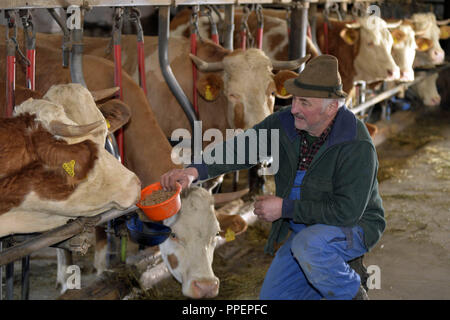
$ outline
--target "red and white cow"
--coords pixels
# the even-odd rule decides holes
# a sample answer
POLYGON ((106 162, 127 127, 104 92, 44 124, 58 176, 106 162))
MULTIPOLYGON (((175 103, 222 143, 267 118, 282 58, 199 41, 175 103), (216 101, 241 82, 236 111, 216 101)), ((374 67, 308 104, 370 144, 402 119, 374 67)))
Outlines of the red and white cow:
MULTIPOLYGON (((171 161, 171 148, 169 143, 155 119, 152 109, 144 93, 126 72, 122 72, 124 101, 130 106, 131 120, 125 127, 125 163, 141 179, 143 186, 158 181, 161 175, 171 169, 179 167, 171 161)), ((54 84, 70 82, 69 70, 61 68, 60 61, 60 52, 47 47, 52 45, 53 37, 50 42, 45 42, 46 35, 38 35, 37 49, 36 82, 38 90, 42 91, 54 84)), ((114 72, 114 67, 111 62, 102 58, 88 55, 84 55, 83 64, 85 80, 89 89, 96 90, 113 86, 114 72)), ((199 228, 204 224, 210 225, 219 222, 222 230, 227 230, 224 221, 237 233, 245 229, 245 224, 240 216, 232 215, 225 218, 211 214, 210 210, 193 211, 195 221, 199 221, 199 228)), ((181 252, 178 256, 180 263, 176 272, 191 270, 190 265, 197 262, 191 257, 196 256, 195 250, 202 252, 204 246, 198 246, 189 244, 195 239, 186 238, 190 248, 195 251, 187 254, 181 252)), ((184 239, 183 232, 190 232, 184 227, 185 219, 181 219, 170 226, 184 239)), ((24 72, 18 64, 17 83, 24 83, 24 72)), ((104 270, 103 259, 96 259, 95 267, 99 270, 104 270)), ((200 270, 207 270, 211 267, 210 261, 204 260, 200 270)), ((202 191, 203 197, 201 203, 209 203, 211 198, 202 191)), ((210 250, 214 250, 214 242, 210 242, 208 237, 203 239, 209 246, 210 250)), ((200 297, 203 293, 198 290, 191 296, 200 297)), ((189 282, 190 278, 183 277, 183 287, 189 282)), ((4 58, 0 57, 0 69, 5 63, 4 58)), ((185 210, 182 216, 189 217, 185 210)), ((64 281, 60 278, 59 282, 64 285, 64 281)), ((209 274, 200 277, 207 278, 209 274)), ((102 248, 96 247, 96 251, 102 248)), ((190 201, 188 196, 186 201, 190 201)))
MULTIPOLYGON (((439 39, 449 39, 448 25, 449 21, 437 21, 435 15, 432 13, 419 13, 413 15, 411 19, 406 22, 412 25, 417 36, 416 40, 418 48, 414 62, 414 67, 418 67, 429 68, 444 62, 445 55, 444 51, 440 45, 439 39)), ((412 88, 416 92, 425 105, 431 107, 440 105, 441 98, 437 90, 436 83, 438 76, 437 74, 428 77, 423 81, 412 88)))
POLYGON ((1 146, 0 159, 1 166, 0 179, 1 196, 0 205, 0 237, 10 234, 40 232, 57 227, 78 216, 93 216, 112 208, 124 209, 133 205, 139 200, 141 186, 138 177, 122 165, 104 149, 107 130, 106 121, 96 105, 90 93, 82 86, 73 84, 52 87, 42 100, 27 100, 15 108, 14 118, 2 118, 0 146, 1 146), (74 116, 79 111, 86 116, 80 117, 74 116))
MULTIPOLYGON (((396 27, 402 22, 388 23, 377 17, 358 18, 356 23, 345 22, 329 19, 328 37, 325 37, 323 24, 324 20, 320 15, 317 20, 316 34, 318 44, 323 54, 328 48, 328 53, 337 57, 339 61, 339 69, 343 82, 344 91, 349 92, 353 86, 353 81, 362 80, 369 82, 381 80, 396 80, 400 78, 400 72, 391 55, 391 50, 394 40, 387 29, 396 27), (367 61, 371 61, 370 65, 367 61)), ((280 60, 288 60, 288 28, 286 19, 280 18, 286 13, 279 10, 263 10, 264 24, 263 45, 262 49, 269 58, 280 60)), ((189 36, 189 11, 184 10, 171 21, 171 30, 173 34, 185 36, 189 36)), ((251 33, 255 38, 257 31, 257 18, 253 12, 248 18, 247 24, 251 33)), ((199 25, 200 33, 204 37, 209 37, 209 21, 200 19, 199 25)), ((239 26, 243 16, 242 12, 235 12, 235 25, 239 26)), ((234 40, 235 48, 239 43, 239 28, 235 28, 234 40)), ((313 44, 308 41, 308 52, 315 56, 313 44)))

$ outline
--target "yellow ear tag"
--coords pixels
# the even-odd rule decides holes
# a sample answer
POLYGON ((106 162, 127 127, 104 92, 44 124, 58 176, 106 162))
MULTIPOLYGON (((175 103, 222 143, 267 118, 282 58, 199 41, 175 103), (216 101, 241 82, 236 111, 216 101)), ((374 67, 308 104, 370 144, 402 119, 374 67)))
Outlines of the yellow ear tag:
POLYGON ((441 29, 441 38, 445 39, 449 37, 450 35, 448 31, 446 30, 448 29, 441 29))
POLYGON ((229 242, 235 240, 235 232, 230 228, 229 228, 226 230, 225 237, 226 242, 229 242))
POLYGON ((284 86, 283 86, 281 90, 281 96, 286 96, 287 94, 287 92, 284 86))
POLYGON ((395 45, 396 44, 398 43, 398 39, 395 37, 393 37, 393 41, 395 45))
POLYGON ((74 169, 75 164, 75 160, 71 160, 70 162, 63 163, 62 168, 66 171, 69 176, 74 177, 75 174, 74 169))
POLYGON ((107 126, 107 127, 109 130, 111 126, 109 121, 106 119, 105 119, 107 126))
POLYGON ((351 36, 347 35, 346 34, 346 39, 348 44, 353 44, 354 42, 354 41, 351 36))
POLYGON ((427 43, 423 43, 420 47, 420 50, 424 51, 428 50, 429 47, 427 43))
POLYGON ((205 92, 205 99, 209 101, 212 101, 214 99, 213 95, 211 91, 211 87, 210 85, 206 85, 205 92))

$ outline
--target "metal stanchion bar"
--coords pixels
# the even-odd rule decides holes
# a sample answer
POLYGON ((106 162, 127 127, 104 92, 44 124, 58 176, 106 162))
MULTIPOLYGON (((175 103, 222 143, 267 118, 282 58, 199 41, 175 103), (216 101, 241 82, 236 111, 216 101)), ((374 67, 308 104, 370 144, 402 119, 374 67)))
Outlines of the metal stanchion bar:
MULTIPOLYGON (((294 3, 291 13, 291 30, 289 36, 289 60, 295 59, 306 56, 306 43, 308 20, 308 15, 309 1, 300 1, 298 0, 292 3, 294 3)), ((303 64, 297 72, 301 72, 304 69, 303 64)))
POLYGON ((29 300, 30 282, 30 257, 29 255, 22 258, 22 282, 21 299, 24 300, 29 300))
POLYGON ((82 232, 86 225, 94 221, 95 225, 99 226, 110 220, 119 217, 137 210, 137 206, 132 206, 132 207, 122 210, 113 209, 97 216, 88 218, 86 217, 79 218, 62 226, 41 234, 33 238, 7 249, 0 253, 0 266, 10 263, 43 248, 48 247, 68 239, 82 232))
POLYGON ((169 29, 170 18, 169 13, 169 6, 163 6, 159 8, 158 33, 158 53, 161 71, 165 80, 171 91, 184 111, 191 125, 192 132, 194 132, 194 123, 197 119, 191 103, 178 83, 174 75, 170 66, 168 55, 169 29))
POLYGON ((233 44, 234 24, 234 5, 230 4, 232 5, 227 5, 225 8, 225 23, 224 44, 224 48, 229 50, 233 50, 233 44))

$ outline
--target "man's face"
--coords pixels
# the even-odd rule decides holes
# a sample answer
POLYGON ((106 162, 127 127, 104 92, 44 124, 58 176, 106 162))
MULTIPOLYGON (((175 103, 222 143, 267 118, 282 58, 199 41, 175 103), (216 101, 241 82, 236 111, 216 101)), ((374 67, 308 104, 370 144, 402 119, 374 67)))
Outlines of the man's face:
POLYGON ((298 129, 307 131, 310 134, 314 136, 319 136, 326 127, 327 124, 330 119, 329 109, 328 107, 323 110, 323 104, 324 99, 318 98, 310 98, 294 96, 293 98, 292 105, 291 113, 293 114, 295 122, 295 127, 298 129))

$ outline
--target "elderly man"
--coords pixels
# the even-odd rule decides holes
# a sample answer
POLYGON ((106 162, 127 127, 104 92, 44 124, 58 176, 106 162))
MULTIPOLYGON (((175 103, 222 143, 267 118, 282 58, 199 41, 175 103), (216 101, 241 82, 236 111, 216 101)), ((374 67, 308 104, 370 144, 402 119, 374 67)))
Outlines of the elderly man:
MULTIPOLYGON (((273 223, 265 249, 269 253, 273 253, 275 243, 280 243, 287 239, 277 252, 266 275, 260 294, 260 299, 368 299, 367 294, 361 284, 360 276, 349 266, 347 262, 362 255, 374 246, 381 236, 385 228, 384 211, 378 189, 377 174, 378 164, 376 151, 365 125, 344 106, 345 93, 342 88, 337 59, 329 55, 322 55, 311 60, 299 77, 285 81, 285 89, 293 95, 293 105, 271 115, 252 128, 257 132, 261 129, 279 129, 279 169, 275 176, 276 196, 268 195, 257 198, 254 211, 258 218, 273 223)), ((164 188, 172 189, 177 181, 187 188, 194 179, 205 180, 227 172, 252 166, 239 164, 202 164, 192 165, 185 169, 172 170, 162 176, 161 181, 164 188)), ((230 139, 223 144, 229 150, 230 139)))

